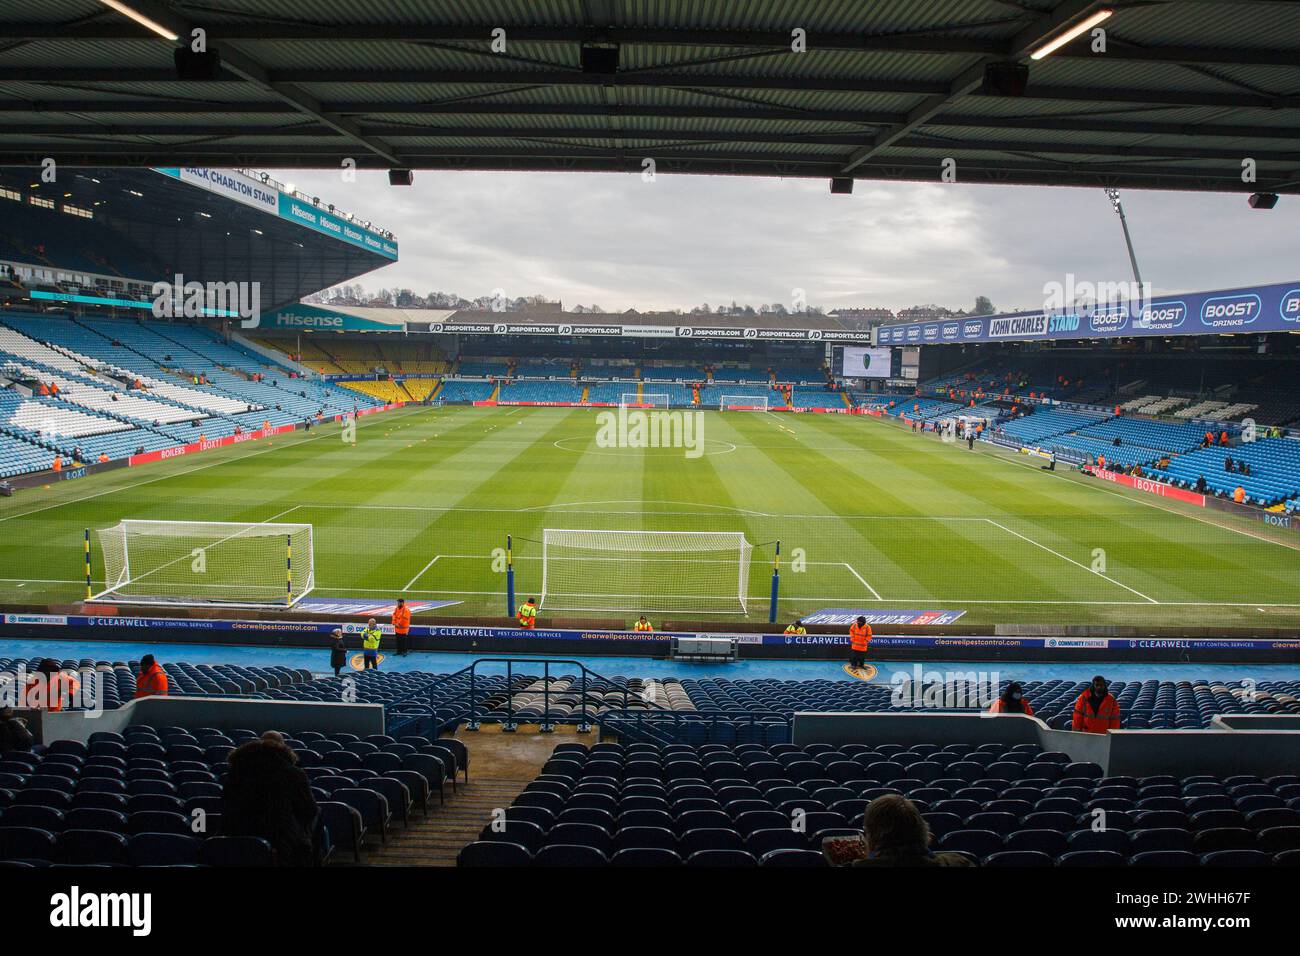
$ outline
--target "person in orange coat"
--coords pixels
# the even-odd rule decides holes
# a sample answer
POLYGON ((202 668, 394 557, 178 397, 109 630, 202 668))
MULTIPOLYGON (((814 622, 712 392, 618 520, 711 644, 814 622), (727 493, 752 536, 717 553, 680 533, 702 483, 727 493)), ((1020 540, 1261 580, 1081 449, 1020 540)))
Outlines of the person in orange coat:
POLYGON ((1093 678, 1089 687, 1082 692, 1076 700, 1072 720, 1072 730, 1089 733, 1105 733, 1111 730, 1120 728, 1120 709, 1118 703, 1108 690, 1108 685, 1104 677, 1098 675, 1093 678))
POLYGON ((73 674, 62 671, 57 661, 45 658, 25 684, 23 702, 26 707, 54 712, 62 711, 64 707, 72 704, 80 689, 80 682, 73 674))
POLYGON ((1029 702, 1024 698, 1022 685, 1017 682, 1011 682, 989 708, 989 712, 995 714, 1022 714, 1033 717, 1034 712, 1029 702))
POLYGON ((851 649, 850 658, 850 666, 855 669, 861 668, 865 663, 865 658, 873 633, 864 616, 859 616, 850 627, 849 633, 851 649))
POLYGON ((141 657, 141 669, 136 682, 135 700, 150 696, 169 696, 169 679, 151 653, 141 657))
POLYGON ((411 613, 403 598, 399 598, 393 611, 391 621, 394 630, 396 646, 396 655, 405 657, 408 653, 408 645, 411 613))

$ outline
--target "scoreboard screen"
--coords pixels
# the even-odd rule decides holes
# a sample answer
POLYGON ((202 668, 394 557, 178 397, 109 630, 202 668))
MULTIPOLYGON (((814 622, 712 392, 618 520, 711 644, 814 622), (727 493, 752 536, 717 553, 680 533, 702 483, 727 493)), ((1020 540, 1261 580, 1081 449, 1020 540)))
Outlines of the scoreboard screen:
POLYGON ((887 347, 851 347, 847 346, 835 351, 833 371, 838 375, 850 378, 890 378, 894 351, 887 347))

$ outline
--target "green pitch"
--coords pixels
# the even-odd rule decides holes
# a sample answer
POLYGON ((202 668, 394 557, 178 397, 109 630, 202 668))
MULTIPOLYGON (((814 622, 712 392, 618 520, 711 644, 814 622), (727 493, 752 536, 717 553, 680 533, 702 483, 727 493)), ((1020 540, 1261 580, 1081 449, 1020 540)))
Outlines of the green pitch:
MULTIPOLYGON (((830 607, 964 610, 972 627, 1005 623, 1295 626, 1300 623, 1300 554, 1286 532, 1116 489, 1069 473, 1050 474, 1015 456, 943 443, 868 417, 704 411, 702 443, 693 450, 612 445, 595 409, 410 408, 362 420, 350 445, 336 426, 27 491, 0 504, 0 596, 6 604, 69 603, 84 596, 83 530, 108 527, 123 519, 309 523, 313 527, 316 597, 435 599, 460 602, 425 616, 504 616, 506 535, 513 535, 518 598, 540 593, 544 529, 741 532, 753 548, 742 612, 735 560, 714 554, 627 555, 627 561, 571 558, 568 586, 580 580, 589 594, 655 594, 681 618, 766 620, 775 541, 781 541, 781 621, 830 607)), ((632 618, 643 609, 629 601, 624 614, 564 610, 564 617, 632 618)), ((238 574, 239 561, 208 560, 204 573, 238 574)), ((549 597, 552 609, 584 607, 583 599, 549 597)), ((96 591, 101 587, 102 557, 95 548, 96 591)))

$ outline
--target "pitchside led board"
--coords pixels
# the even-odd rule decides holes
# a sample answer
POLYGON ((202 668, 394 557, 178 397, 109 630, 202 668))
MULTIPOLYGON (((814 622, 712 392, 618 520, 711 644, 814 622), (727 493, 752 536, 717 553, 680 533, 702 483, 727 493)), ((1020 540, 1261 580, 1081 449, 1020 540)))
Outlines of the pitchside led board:
POLYGON ((892 350, 888 348, 872 347, 844 347, 835 349, 833 368, 835 374, 849 378, 891 378, 892 350))

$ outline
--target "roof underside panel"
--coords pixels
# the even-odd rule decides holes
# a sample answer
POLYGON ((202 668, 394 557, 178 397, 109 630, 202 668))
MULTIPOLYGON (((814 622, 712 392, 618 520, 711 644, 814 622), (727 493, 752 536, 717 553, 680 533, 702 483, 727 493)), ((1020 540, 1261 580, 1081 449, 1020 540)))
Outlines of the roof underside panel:
POLYGON ((0 14, 0 165, 33 165, 48 157, 72 165, 234 165, 325 168, 349 156, 369 168, 640 171, 647 157, 663 172, 941 181, 944 159, 956 159, 959 181, 1243 191, 1300 192, 1300 4, 1257 0, 1174 0, 1115 5, 1101 38, 1086 34, 1039 61, 1028 54, 1104 6, 1099 0, 458 0, 131 0, 182 38, 201 26, 224 68, 215 80, 177 79, 171 43, 95 0, 7 0, 0 14), (1010 61, 1030 67, 1023 96, 985 88, 985 67, 1010 61), (618 52, 615 73, 584 70, 584 47, 618 52), (1255 180, 1241 178, 1244 160, 1254 160, 1255 180))

